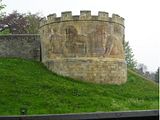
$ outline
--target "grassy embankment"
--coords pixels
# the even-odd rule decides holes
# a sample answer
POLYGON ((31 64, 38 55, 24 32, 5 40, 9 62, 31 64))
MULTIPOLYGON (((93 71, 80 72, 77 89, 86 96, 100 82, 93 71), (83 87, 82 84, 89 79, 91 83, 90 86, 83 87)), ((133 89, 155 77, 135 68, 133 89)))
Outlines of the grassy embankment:
POLYGON ((20 59, 14 58, 0 58, 0 115, 13 115, 20 114, 20 108, 25 106, 28 110, 28 114, 45 114, 68 113, 88 112, 103 111, 120 111, 137 110, 158 109, 158 98, 159 100, 158 86, 157 84, 149 80, 144 79, 144 78, 132 71, 128 69, 128 80, 126 84, 120 85, 104 85, 89 83, 78 81, 65 77, 60 76, 53 73, 46 69, 42 64, 38 62, 20 59))

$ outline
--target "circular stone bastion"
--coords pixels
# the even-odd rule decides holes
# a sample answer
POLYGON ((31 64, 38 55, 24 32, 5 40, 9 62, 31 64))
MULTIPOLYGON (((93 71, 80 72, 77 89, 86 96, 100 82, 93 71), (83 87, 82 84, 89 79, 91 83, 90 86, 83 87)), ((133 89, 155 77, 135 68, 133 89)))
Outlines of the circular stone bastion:
POLYGON ((123 45, 124 41, 124 18, 123 18, 116 14, 112 14, 112 18, 108 16, 110 15, 106 12, 98 12, 98 15, 91 15, 91 11, 80 11, 80 15, 72 15, 72 12, 68 11, 61 13, 61 17, 57 17, 56 14, 51 14, 46 17, 48 18, 43 18, 40 22, 41 49, 42 55, 42 61, 47 67, 47 68, 56 73, 61 75, 70 77, 78 80, 82 80, 96 83, 100 83, 105 84, 105 83, 114 84, 121 84, 127 82, 127 66, 125 60, 124 49, 123 45))

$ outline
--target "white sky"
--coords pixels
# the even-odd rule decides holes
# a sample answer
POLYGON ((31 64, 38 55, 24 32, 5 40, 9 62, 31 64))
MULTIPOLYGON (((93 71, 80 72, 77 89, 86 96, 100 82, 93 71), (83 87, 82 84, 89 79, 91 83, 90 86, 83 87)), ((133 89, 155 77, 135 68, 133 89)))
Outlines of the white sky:
POLYGON ((21 13, 25 13, 29 12, 33 13, 40 12, 44 15, 47 16, 48 14, 57 13, 58 16, 60 16, 62 11, 72 11, 73 16, 74 15, 78 15, 80 14, 80 10, 91 10, 93 15, 97 15, 99 10, 100 11, 105 11, 111 14, 114 13, 118 14, 123 17, 125 18, 125 40, 130 42, 130 45, 133 50, 133 52, 135 55, 135 59, 140 63, 146 64, 149 71, 153 71, 157 70, 158 66, 160 66, 160 11, 160 0, 3 0, 3 3, 7 5, 5 11, 5 12, 10 13, 14 10, 16 10, 21 13))

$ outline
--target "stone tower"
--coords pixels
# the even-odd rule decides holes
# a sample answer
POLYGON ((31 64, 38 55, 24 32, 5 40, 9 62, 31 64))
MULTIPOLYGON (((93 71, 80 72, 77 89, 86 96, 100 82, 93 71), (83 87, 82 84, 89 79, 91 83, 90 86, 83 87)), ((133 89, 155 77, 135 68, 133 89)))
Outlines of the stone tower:
POLYGON ((84 80, 97 83, 101 83, 118 84, 125 83, 127 79, 127 68, 125 60, 124 52, 123 48, 124 36, 124 19, 118 15, 114 14, 110 18, 107 12, 99 12, 97 16, 92 16, 90 11, 80 11, 80 16, 73 16, 71 11, 66 12, 62 12, 61 17, 56 17, 56 14, 52 14, 41 20, 40 25, 41 44, 42 54, 42 61, 47 67, 49 69, 55 72, 64 76, 68 76, 75 79, 84 80))

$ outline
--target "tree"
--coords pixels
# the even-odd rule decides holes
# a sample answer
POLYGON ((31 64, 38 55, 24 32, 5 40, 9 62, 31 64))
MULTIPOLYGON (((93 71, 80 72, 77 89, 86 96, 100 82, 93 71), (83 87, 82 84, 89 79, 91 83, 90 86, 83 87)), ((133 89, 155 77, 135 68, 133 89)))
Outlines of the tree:
POLYGON ((7 28, 1 31, 0 29, 0 35, 10 34, 10 30, 7 28))
POLYGON ((36 34, 38 33, 39 25, 39 21, 41 18, 38 13, 36 14, 30 14, 32 13, 24 14, 18 13, 17 11, 13 11, 11 14, 7 15, 6 15, 1 19, 0 20, 0 30, 2 34, 2 32, 5 33, 7 31, 9 31, 9 33, 14 34, 36 34))
MULTIPOLYGON (((2 20, 4 16, 4 12, 2 10, 6 7, 4 6, 6 5, 2 4, 2 0, 0 0, 0 20, 1 21, 2 20)), ((0 23, 0 34, 3 34, 7 32, 8 31, 5 31, 2 33, 1 32, 3 29, 2 30, 3 26, 2 28, 3 25, 1 23, 0 21, 0 23)))
POLYGON ((155 76, 155 80, 158 84, 159 83, 160 75, 160 67, 159 67, 156 72, 155 76))
POLYGON ((2 0, 0 0, 0 19, 1 19, 4 13, 4 12, 1 11, 6 7, 4 6, 6 5, 2 4, 2 0))
POLYGON ((28 25, 26 29, 27 29, 27 33, 32 34, 37 34, 39 31, 39 22, 41 18, 39 14, 39 13, 34 14, 28 13, 26 16, 27 21, 29 25, 28 25))
POLYGON ((139 63, 137 67, 137 69, 141 74, 145 74, 147 70, 147 66, 142 63, 139 63))
POLYGON ((134 60, 134 55, 132 49, 129 44, 129 42, 124 42, 125 58, 127 63, 127 66, 132 69, 135 69, 137 65, 137 63, 135 59, 134 60))
POLYGON ((26 19, 24 14, 21 14, 16 11, 13 11, 12 13, 7 16, 5 15, 0 21, 1 26, 0 27, 1 31, 3 31, 7 29, 9 29, 9 32, 12 34, 20 34, 27 33, 26 27, 29 25, 26 19))

